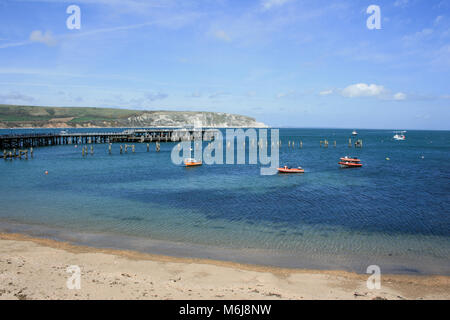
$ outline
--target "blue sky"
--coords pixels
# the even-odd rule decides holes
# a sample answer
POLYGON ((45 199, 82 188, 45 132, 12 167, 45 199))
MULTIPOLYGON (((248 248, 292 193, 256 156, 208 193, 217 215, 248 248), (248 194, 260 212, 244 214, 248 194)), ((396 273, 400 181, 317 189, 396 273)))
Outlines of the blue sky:
POLYGON ((186 110, 227 112, 248 115, 273 126, 415 129, 450 129, 450 0, 402 0, 382 1, 262 0, 249 1, 237 0, 81 0, 75 1, 53 0, 0 0, 0 103, 33 105, 111 107, 152 110, 186 110), (81 29, 70 30, 66 27, 67 7, 74 4, 81 8, 81 29), (381 12, 381 29, 368 30, 366 8, 372 4, 379 5, 381 12))

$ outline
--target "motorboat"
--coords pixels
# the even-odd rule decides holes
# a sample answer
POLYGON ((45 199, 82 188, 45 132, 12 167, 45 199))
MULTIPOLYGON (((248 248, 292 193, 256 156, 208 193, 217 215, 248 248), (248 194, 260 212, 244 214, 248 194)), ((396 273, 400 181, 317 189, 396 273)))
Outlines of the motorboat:
POLYGON ((403 135, 404 131, 396 133, 393 137, 394 140, 400 141, 404 141, 406 138, 404 134, 403 135))
POLYGON ((343 168, 349 168, 362 167, 362 165, 361 160, 355 157, 351 158, 352 157, 344 156, 346 157, 341 157, 339 162, 337 163, 343 168))
POLYGON ((290 168, 287 166, 282 167, 284 168, 279 168, 277 169, 279 173, 303 173, 305 172, 303 168, 300 167, 296 168, 290 168))
POLYGON ((184 160, 184 163, 186 167, 197 166, 198 166, 202 165, 202 161, 194 159, 195 158, 188 158, 184 160))

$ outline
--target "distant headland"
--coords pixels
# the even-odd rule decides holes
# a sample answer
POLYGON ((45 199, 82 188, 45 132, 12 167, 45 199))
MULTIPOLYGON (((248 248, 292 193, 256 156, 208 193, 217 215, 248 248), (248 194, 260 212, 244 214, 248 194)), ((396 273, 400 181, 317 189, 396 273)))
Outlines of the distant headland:
POLYGON ((113 108, 67 107, 53 107, 10 105, 0 104, 0 128, 91 128, 114 127, 179 127, 189 125, 200 125, 204 127, 215 127, 219 128, 234 127, 267 127, 267 125, 261 122, 257 122, 255 118, 241 115, 217 112, 183 111, 158 111, 136 110, 113 108))

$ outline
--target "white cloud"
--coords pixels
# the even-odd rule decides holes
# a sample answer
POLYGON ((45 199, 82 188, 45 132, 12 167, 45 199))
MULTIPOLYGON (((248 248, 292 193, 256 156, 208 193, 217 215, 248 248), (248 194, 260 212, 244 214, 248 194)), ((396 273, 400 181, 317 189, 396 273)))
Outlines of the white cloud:
POLYGON ((346 87, 346 88, 341 91, 341 94, 345 97, 351 97, 349 98, 358 97, 373 97, 380 96, 386 92, 385 88, 381 85, 371 84, 370 85, 363 83, 357 83, 359 84, 354 84, 346 87))
POLYGON ((228 93, 226 92, 218 91, 220 92, 215 92, 209 95, 209 99, 216 99, 221 97, 224 96, 228 95, 228 93))
POLYGON ((225 42, 229 42, 231 41, 231 37, 223 30, 218 30, 214 32, 213 33, 214 37, 220 40, 227 41, 225 42))
POLYGON ((263 0, 262 2, 262 6, 264 10, 268 10, 274 7, 282 6, 283 5, 289 2, 294 1, 292 0, 263 0))
POLYGON ((440 15, 436 17, 434 21, 434 25, 438 25, 441 21, 443 18, 443 17, 444 16, 440 15))
POLYGON ((291 91, 278 93, 277 96, 277 98, 283 98, 291 96, 296 92, 292 90, 291 91))
POLYGON ((189 98, 198 98, 202 97, 202 94, 199 92, 194 92, 186 96, 189 98))
POLYGON ((382 85, 361 83, 350 85, 345 88, 341 90, 326 90, 319 93, 321 95, 328 95, 334 93, 340 94, 341 96, 349 98, 366 97, 371 97, 380 99, 385 100, 390 100, 401 101, 407 99, 407 94, 400 92, 393 94, 391 90, 387 89, 382 85))
POLYGON ((29 39, 33 42, 37 42, 45 44, 49 46, 52 46, 56 44, 57 43, 55 38, 52 35, 50 31, 45 31, 47 32, 43 33, 39 30, 35 30, 31 32, 29 39))
POLYGON ((407 95, 401 92, 397 92, 399 93, 394 94, 393 98, 398 101, 405 100, 407 96, 405 96, 407 95))
POLYGON ((323 95, 329 95, 333 93, 333 90, 325 90, 323 91, 322 91, 318 94, 323 95))
POLYGON ((152 102, 157 100, 161 100, 164 99, 168 97, 168 94, 163 93, 159 92, 160 93, 148 93, 145 95, 146 99, 152 102))
POLYGON ((406 7, 408 5, 409 1, 410 0, 397 0, 394 2, 394 6, 399 7, 406 7))
POLYGON ((8 94, 0 94, 0 102, 26 102, 31 103, 35 101, 35 100, 33 97, 23 94, 16 92, 12 92, 8 94))
POLYGON ((407 35, 403 37, 403 39, 406 43, 407 44, 413 44, 419 41, 424 40, 433 33, 433 29, 429 28, 425 28, 413 34, 407 35))

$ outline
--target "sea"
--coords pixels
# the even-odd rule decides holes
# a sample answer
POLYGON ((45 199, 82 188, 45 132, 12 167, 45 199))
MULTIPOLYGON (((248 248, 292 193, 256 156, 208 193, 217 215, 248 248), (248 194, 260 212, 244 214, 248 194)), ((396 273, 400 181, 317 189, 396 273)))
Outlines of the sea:
MULTIPOLYGON (((0 160, 0 232, 15 232, 95 247, 131 250, 177 257, 201 258, 287 268, 342 270, 365 273, 370 265, 378 265, 382 273, 399 274, 425 274, 450 275, 450 131, 406 131, 406 141, 393 140, 394 130, 358 130, 357 138, 351 136, 352 129, 312 129, 280 128, 279 165, 305 168, 305 174, 261 175, 261 164, 214 164, 188 168, 171 162, 171 153, 177 142, 162 142, 159 153, 152 142, 148 153, 146 143, 136 145, 134 154, 129 147, 127 153, 120 154, 118 142, 112 145, 112 155, 108 151, 108 144, 94 144, 94 154, 82 155, 82 145, 63 145, 34 148, 34 157, 27 160, 0 160), (362 168, 342 169, 338 164, 339 158, 347 155, 360 158, 363 164, 362 168), (348 138, 363 140, 363 148, 348 147, 348 138), (328 149, 319 144, 323 140, 329 140, 328 149)), ((54 132, 54 129, 18 129, 14 130, 0 130, 0 134, 54 132)), ((70 132, 106 132, 125 129, 66 129, 70 132)), ((251 144, 249 140, 246 145, 248 154, 251 144)))

